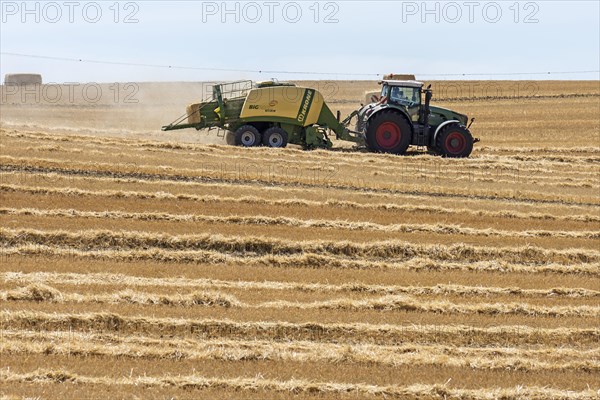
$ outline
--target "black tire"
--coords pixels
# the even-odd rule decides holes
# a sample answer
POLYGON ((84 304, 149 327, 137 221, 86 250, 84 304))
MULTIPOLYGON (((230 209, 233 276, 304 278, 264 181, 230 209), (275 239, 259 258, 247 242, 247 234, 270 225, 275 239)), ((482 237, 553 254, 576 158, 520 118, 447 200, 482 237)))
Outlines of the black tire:
POLYGON ((288 136, 287 132, 283 129, 279 127, 272 127, 264 131, 262 135, 262 142, 264 146, 278 148, 283 148, 287 146, 288 142, 288 136))
POLYGON ((403 116, 396 112, 390 111, 381 111, 369 120, 366 131, 367 144, 370 150, 376 152, 399 154, 404 154, 410 144, 412 133, 410 125, 403 116))
POLYGON ((252 147, 261 145, 261 135, 257 128, 253 126, 249 125, 244 125, 237 129, 234 135, 234 144, 237 146, 252 147))
POLYGON ((464 158, 469 156, 472 151, 474 142, 471 133, 464 127, 457 124, 453 124, 443 128, 438 134, 436 138, 436 146, 440 154, 445 157, 456 158, 464 158))
POLYGON ((225 142, 229 145, 235 146, 235 133, 228 130, 225 134, 225 142))

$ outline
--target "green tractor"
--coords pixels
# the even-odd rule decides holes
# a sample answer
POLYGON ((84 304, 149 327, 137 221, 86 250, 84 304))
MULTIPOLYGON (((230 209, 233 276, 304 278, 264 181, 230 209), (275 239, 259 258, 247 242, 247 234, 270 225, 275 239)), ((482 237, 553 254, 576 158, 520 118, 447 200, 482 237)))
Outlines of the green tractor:
POLYGON ((429 106, 432 95, 430 88, 423 89, 423 83, 412 80, 381 80, 382 87, 380 100, 362 107, 341 121, 339 110, 335 116, 318 90, 272 81, 260 82, 242 81, 213 85, 212 97, 200 103, 189 105, 185 114, 171 124, 161 127, 166 131, 190 128, 219 128, 226 131, 225 137, 228 144, 247 147, 261 146, 274 147, 284 147, 289 143, 300 145, 306 149, 319 148, 331 148, 333 144, 328 136, 333 132, 338 140, 351 141, 374 152, 404 154, 410 145, 427 147, 431 151, 447 157, 467 157, 471 153, 474 141, 467 125, 467 116, 439 107, 429 106), (355 130, 347 128, 355 116, 357 121, 355 130))
POLYGON ((371 151, 398 154, 404 154, 410 145, 427 147, 428 150, 446 157, 468 157, 473 149, 473 144, 480 140, 473 137, 469 130, 468 116, 443 108, 430 105, 432 94, 430 86, 423 90, 424 83, 412 80, 383 80, 380 100, 362 107, 349 117, 357 116, 357 122, 355 131, 363 135, 367 146, 371 151))

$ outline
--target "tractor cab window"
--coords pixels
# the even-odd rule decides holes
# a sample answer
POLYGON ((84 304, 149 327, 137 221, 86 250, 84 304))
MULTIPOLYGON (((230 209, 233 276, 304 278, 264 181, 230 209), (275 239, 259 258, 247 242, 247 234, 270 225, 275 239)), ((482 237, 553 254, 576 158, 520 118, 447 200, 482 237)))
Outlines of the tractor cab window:
POLYGON ((389 86, 385 85, 382 88, 381 94, 381 98, 390 96, 389 95, 389 86))
POLYGON ((389 99, 393 102, 400 103, 406 105, 410 107, 420 104, 420 92, 419 88, 395 86, 391 88, 389 99))

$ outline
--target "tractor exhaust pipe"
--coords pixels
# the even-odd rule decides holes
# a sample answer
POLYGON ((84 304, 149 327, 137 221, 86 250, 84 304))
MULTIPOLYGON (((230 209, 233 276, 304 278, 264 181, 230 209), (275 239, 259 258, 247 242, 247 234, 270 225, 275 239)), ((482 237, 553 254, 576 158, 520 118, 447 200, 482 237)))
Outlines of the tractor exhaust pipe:
POLYGON ((427 127, 430 113, 430 102, 432 97, 431 84, 429 84, 425 91, 425 102, 423 110, 423 115, 422 122, 425 127, 427 127))
POLYGON ((425 91, 425 99, 424 106, 422 110, 422 119, 421 117, 422 126, 420 129, 420 134, 419 145, 432 144, 433 136, 433 131, 429 125, 430 109, 430 102, 432 97, 431 84, 429 84, 425 91))

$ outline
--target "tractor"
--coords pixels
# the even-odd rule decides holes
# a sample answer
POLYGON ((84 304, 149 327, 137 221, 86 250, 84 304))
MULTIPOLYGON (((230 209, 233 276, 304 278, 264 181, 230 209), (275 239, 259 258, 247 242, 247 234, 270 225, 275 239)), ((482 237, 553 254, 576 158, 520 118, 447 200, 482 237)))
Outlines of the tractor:
POLYGON ((423 89, 424 83, 413 80, 383 80, 379 101, 364 106, 351 114, 350 118, 356 115, 357 119, 355 131, 363 135, 368 149, 374 152, 404 154, 410 145, 426 147, 429 151, 447 157, 468 157, 472 150, 473 144, 480 139, 474 139, 469 130, 470 126, 474 119, 468 124, 468 116, 441 107, 431 106, 430 102, 432 97, 431 85, 423 89))

